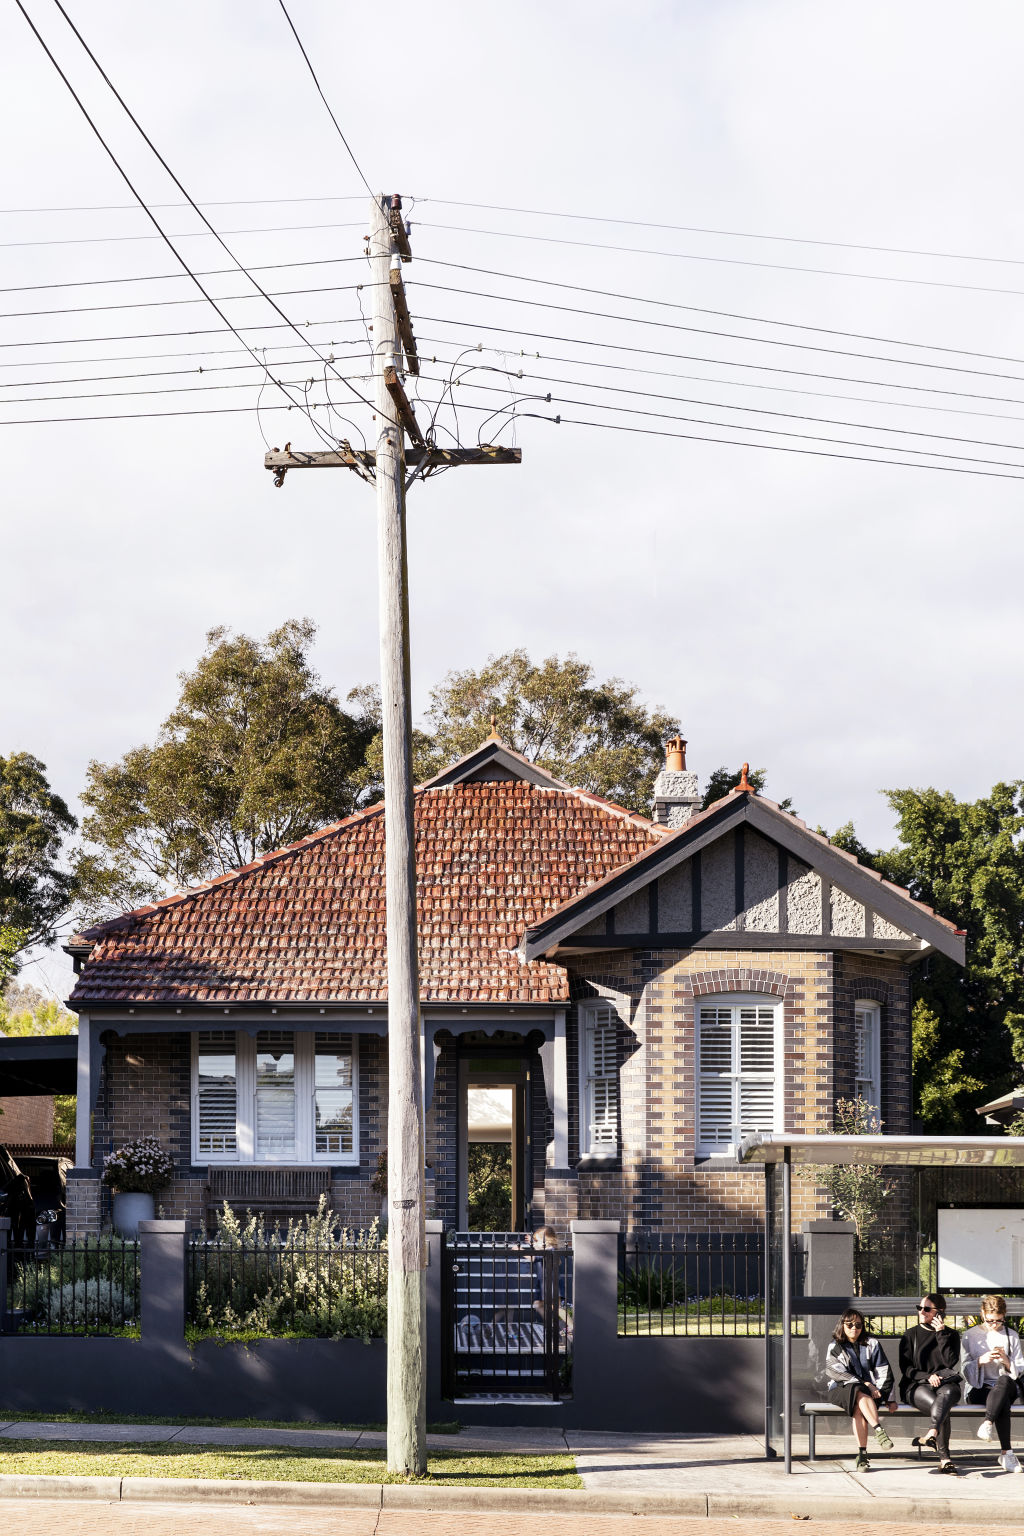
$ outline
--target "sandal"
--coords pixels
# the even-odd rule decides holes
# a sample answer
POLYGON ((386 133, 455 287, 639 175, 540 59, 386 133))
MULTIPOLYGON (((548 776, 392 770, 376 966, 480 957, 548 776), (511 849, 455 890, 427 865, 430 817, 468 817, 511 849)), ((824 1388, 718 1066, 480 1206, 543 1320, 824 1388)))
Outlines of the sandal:
POLYGON ((920 1449, 936 1450, 936 1437, 933 1431, 923 1436, 918 1436, 913 1438, 911 1443, 913 1447, 920 1449))
POLYGON ((948 1459, 939 1463, 938 1473, 959 1476, 960 1474, 959 1470, 952 1461, 948 1459))

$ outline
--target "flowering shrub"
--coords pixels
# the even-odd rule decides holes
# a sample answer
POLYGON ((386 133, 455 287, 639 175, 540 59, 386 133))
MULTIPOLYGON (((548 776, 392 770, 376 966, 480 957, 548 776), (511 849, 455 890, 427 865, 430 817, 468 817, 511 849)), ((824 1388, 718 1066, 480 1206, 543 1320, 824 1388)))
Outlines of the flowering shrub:
POLYGON ((171 1156, 153 1136, 142 1136, 105 1155, 104 1162, 103 1182, 119 1192, 155 1193, 170 1181, 175 1170, 171 1156))
POLYGON ((315 1214, 290 1222, 283 1234, 266 1223, 262 1215, 249 1213, 244 1221, 226 1203, 218 1217, 218 1237, 191 1249, 189 1314, 193 1326, 202 1333, 368 1339, 386 1334, 387 1300, 387 1247, 375 1221, 368 1230, 358 1233, 339 1229, 323 1195, 315 1214))

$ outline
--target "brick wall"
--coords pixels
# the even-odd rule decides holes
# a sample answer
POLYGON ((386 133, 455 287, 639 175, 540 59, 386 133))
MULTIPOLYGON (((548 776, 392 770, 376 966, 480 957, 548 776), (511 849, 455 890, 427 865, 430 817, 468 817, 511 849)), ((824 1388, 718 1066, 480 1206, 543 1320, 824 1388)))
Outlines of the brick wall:
MULTIPOLYGON (((782 1002, 785 1074, 782 1130, 806 1134, 829 1125, 836 1095, 853 1093, 854 1004, 859 997, 876 999, 882 1007, 883 1115, 892 1134, 910 1128, 910 978, 901 962, 852 952, 707 950, 686 952, 622 951, 575 962, 570 979, 574 1000, 610 998, 619 1011, 621 1157, 608 1170, 582 1168, 547 1180, 544 1193, 545 1218, 559 1228, 570 1219, 618 1219, 630 1228, 675 1231, 756 1229, 763 1219, 763 1170, 715 1167, 714 1160, 696 1157, 695 1006, 697 999, 718 993, 764 993, 782 1002)), ((570 1162, 579 1158, 579 1090, 578 1017, 573 1009, 568 1037, 570 1162)), ((813 1183, 797 1177, 793 1185, 793 1225, 829 1212, 827 1198, 813 1183)))
POLYGON ((5 1098, 0 1098, 0 1144, 50 1145, 53 1139, 54 1113, 52 1097, 42 1095, 5 1098))

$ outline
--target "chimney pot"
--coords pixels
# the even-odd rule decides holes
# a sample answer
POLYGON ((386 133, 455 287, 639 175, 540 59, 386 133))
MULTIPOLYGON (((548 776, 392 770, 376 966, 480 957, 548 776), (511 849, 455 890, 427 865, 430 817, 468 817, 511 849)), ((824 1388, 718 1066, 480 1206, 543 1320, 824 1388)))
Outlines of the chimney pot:
POLYGON ((668 772, 683 772, 686 768, 685 756, 687 743, 683 738, 677 736, 666 743, 666 758, 665 767, 668 772))

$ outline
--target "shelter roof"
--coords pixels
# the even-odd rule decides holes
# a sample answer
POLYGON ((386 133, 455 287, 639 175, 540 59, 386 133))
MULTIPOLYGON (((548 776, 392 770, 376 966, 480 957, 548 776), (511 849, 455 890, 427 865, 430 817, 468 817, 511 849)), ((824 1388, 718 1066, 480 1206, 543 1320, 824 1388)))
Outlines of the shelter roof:
POLYGON ((786 1160, 799 1165, 847 1164, 897 1166, 1024 1166, 1024 1137, 902 1136, 879 1134, 859 1136, 758 1133, 745 1139, 740 1146, 738 1156, 740 1162, 776 1163, 786 1160))

